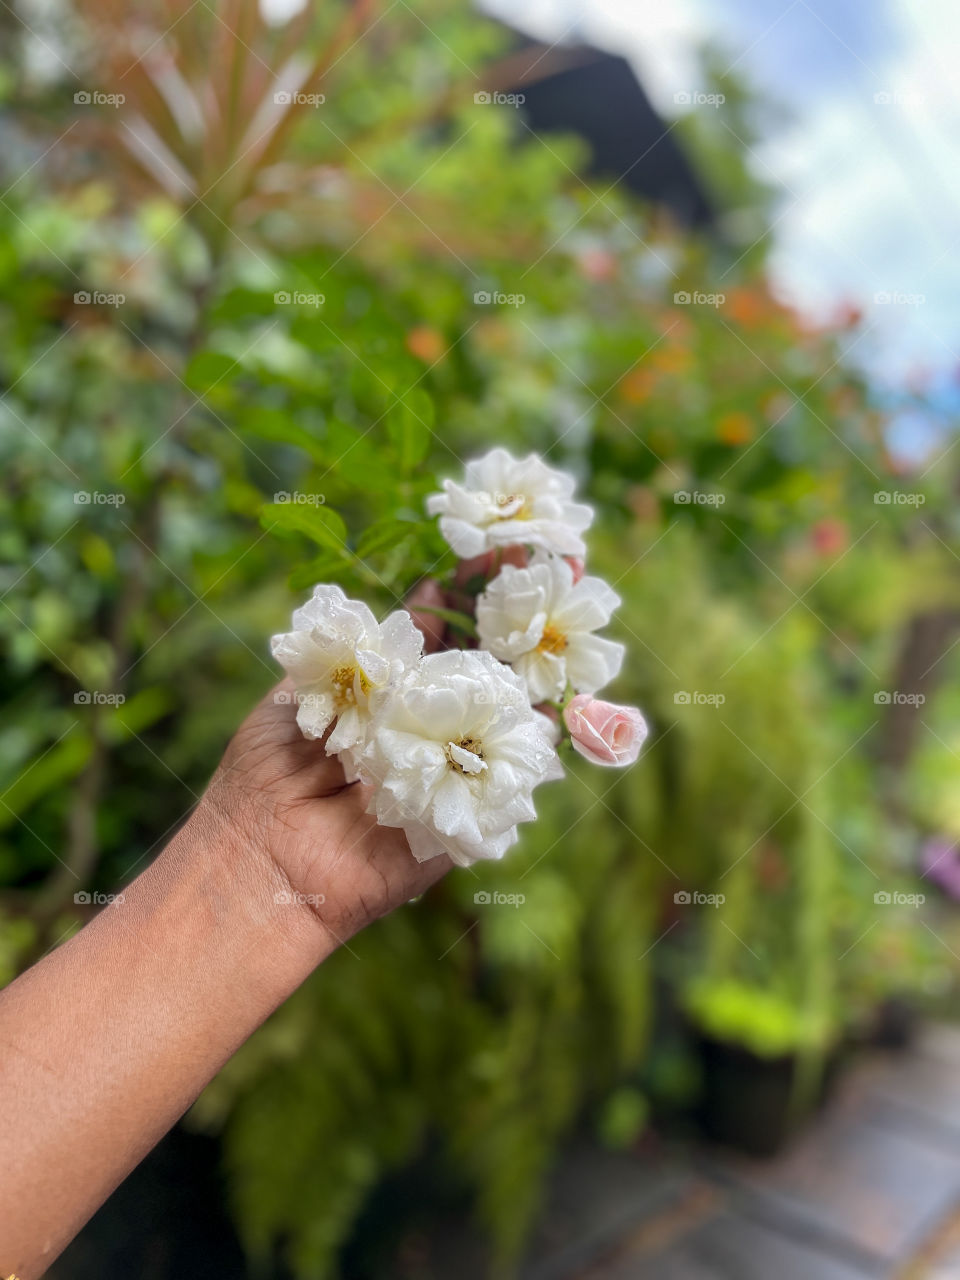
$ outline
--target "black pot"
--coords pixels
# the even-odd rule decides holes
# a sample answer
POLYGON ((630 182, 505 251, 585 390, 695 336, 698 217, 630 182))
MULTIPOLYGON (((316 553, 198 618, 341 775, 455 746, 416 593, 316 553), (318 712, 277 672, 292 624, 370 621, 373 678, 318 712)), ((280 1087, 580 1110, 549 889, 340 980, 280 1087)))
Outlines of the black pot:
POLYGON ((824 1099, 828 1079, 833 1075, 833 1062, 828 1063, 811 1088, 802 1076, 803 1066, 797 1054, 771 1058, 759 1057, 742 1046, 714 1039, 702 1033, 697 1033, 697 1046, 702 1075, 702 1089, 697 1118, 705 1136, 715 1142, 754 1156, 769 1157, 779 1152, 802 1122, 824 1099))
POLYGON ((880 1048, 896 1050, 904 1050, 910 1048, 915 1042, 921 1021, 919 1010, 908 996, 890 996, 880 1003, 874 1011, 872 1019, 867 1029, 866 1039, 868 1043, 880 1048))

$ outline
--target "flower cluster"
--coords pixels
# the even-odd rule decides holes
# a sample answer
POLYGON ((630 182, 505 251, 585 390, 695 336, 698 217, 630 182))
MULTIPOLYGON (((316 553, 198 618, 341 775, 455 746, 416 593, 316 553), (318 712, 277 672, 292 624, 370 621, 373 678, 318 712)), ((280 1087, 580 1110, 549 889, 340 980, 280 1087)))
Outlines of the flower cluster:
POLYGON ((557 749, 565 735, 579 754, 596 763, 619 767, 634 762, 648 730, 640 713, 592 697, 621 669, 623 646, 598 635, 620 600, 602 579, 584 575, 582 534, 592 521, 592 508, 573 502, 574 479, 549 467, 535 453, 519 461, 500 448, 467 465, 463 482, 445 481, 444 492, 428 498, 428 512, 439 516, 441 532, 461 559, 453 585, 455 610, 428 608, 424 600, 447 601, 439 583, 410 604, 378 623, 366 604, 348 599, 339 587, 322 584, 293 616, 293 631, 273 637, 271 650, 297 686, 297 721, 306 738, 325 739, 325 752, 339 756, 348 781, 361 781, 372 789, 369 808, 381 825, 403 828, 414 856, 422 862, 445 851, 458 866, 501 856, 518 839, 518 824, 536 818, 532 795, 539 783, 564 776, 557 749), (434 650, 442 643, 440 617, 460 618, 473 614, 477 645, 424 653, 424 632, 434 650), (465 584, 479 580, 483 587, 472 595, 465 584))

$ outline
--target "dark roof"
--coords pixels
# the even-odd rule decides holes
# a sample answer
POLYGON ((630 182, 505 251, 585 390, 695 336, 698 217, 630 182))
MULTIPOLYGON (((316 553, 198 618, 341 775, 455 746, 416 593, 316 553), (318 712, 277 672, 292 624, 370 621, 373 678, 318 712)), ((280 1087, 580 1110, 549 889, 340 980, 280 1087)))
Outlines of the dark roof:
POLYGON ((715 214, 707 195, 670 126, 655 111, 629 63, 624 58, 587 46, 550 50, 544 57, 542 47, 528 43, 508 61, 521 67, 528 60, 531 72, 519 76, 512 90, 526 96, 522 109, 528 125, 535 133, 570 132, 580 135, 591 147, 590 172, 598 177, 620 182, 639 195, 669 207, 678 222, 686 226, 710 226, 715 214))

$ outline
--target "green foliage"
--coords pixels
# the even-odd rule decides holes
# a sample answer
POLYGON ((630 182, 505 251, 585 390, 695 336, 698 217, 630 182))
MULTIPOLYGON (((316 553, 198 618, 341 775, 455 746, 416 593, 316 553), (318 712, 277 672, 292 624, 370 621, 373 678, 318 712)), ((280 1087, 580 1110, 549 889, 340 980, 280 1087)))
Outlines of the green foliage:
POLYGON ((812 1048, 821 1049, 828 1040, 829 1028, 802 1013, 794 1004, 759 988, 744 986, 730 980, 715 982, 706 977, 692 985, 686 995, 686 1009, 708 1035, 729 1044, 742 1045, 761 1057, 782 1057, 812 1048))
MULTIPOLYGON (((918 482, 932 539, 909 507, 874 503, 875 491, 902 487, 884 452, 881 419, 839 357, 846 334, 806 329, 769 292, 752 223, 765 198, 693 120, 686 131, 723 174, 730 250, 663 231, 653 213, 576 177, 579 149, 567 140, 538 146, 507 111, 476 107, 467 75, 504 46, 504 34, 442 0, 415 13, 402 6, 322 75, 324 110, 306 110, 259 168, 227 136, 182 157, 201 166, 210 201, 194 203, 145 178, 115 144, 92 175, 79 149, 67 188, 41 163, 0 200, 0 636, 8 658, 0 682, 0 889, 0 980, 57 939, 73 920, 76 887, 109 889, 136 873, 190 809, 242 712, 276 676, 266 644, 313 582, 331 579, 387 612, 424 576, 448 578, 455 563, 423 501, 471 453, 499 442, 575 469, 599 514, 591 564, 624 596, 616 624, 631 656, 610 697, 640 704, 653 728, 642 762, 624 777, 572 761, 567 783, 544 789, 540 818, 505 864, 465 871, 340 949, 235 1057, 196 1104, 193 1122, 223 1132, 235 1217, 254 1255, 283 1242, 296 1275, 328 1276, 368 1194, 383 1175, 430 1151, 491 1232, 500 1276, 520 1251, 558 1142, 586 1108, 605 1142, 627 1146, 646 1123, 637 1077, 649 1054, 656 979, 711 1032, 769 1054, 829 1040, 882 993, 944 978, 944 949, 919 947, 900 917, 874 910, 874 888, 908 876, 911 831, 891 824, 871 748, 881 730, 874 693, 892 686, 900 635, 915 614, 956 606, 950 478, 942 468, 918 482), (720 306, 674 304, 676 292, 724 292, 720 306), (524 295, 519 306, 475 304, 482 289, 524 295), (79 290, 125 294, 123 305, 74 302, 79 290), (719 906, 676 903, 677 892, 724 895, 719 906)), ((937 722, 945 750, 926 751, 913 819, 958 833, 951 699, 937 722)), ((202 78, 212 28, 203 5, 165 35, 163 48, 202 78)), ((321 64, 348 19, 334 8, 305 18, 301 46, 321 64)))

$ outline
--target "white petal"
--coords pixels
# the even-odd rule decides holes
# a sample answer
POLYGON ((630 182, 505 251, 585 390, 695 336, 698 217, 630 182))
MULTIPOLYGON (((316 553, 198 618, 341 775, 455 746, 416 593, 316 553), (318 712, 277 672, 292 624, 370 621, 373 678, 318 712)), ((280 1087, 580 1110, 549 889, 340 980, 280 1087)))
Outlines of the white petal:
POLYGON ((362 743, 364 736, 365 724, 356 707, 351 706, 341 712, 326 744, 326 751, 328 755, 335 754, 357 746, 362 743))
POLYGON ((381 686, 387 683, 391 672, 391 665, 388 659, 371 649, 363 648, 357 648, 354 654, 357 666, 372 686, 381 686))
POLYGON ((399 660, 405 668, 414 668, 422 655, 423 638, 422 633, 417 629, 409 612, 405 610, 397 610, 390 614, 380 626, 381 650, 388 658, 399 660))
POLYGON ((555 701, 561 697, 565 689, 567 680, 567 667, 565 658, 553 653, 535 650, 518 658, 513 664, 514 669, 525 679, 531 703, 555 701))
POLYGON ((322 692, 310 695, 302 696, 297 708, 297 723, 304 736, 309 739, 318 739, 322 737, 333 720, 335 711, 332 697, 322 692))
POLYGON ((439 835, 474 843, 481 843, 483 838, 474 808, 474 798, 466 778, 451 769, 432 796, 431 815, 433 825, 439 835))
POLYGON ((570 682, 577 692, 595 693, 616 677, 621 667, 625 651, 624 645, 592 634, 575 634, 570 637, 565 655, 567 672, 570 682))
POLYGON ((453 517, 443 516, 440 520, 441 533, 455 553, 462 559, 468 559, 481 555, 490 545, 484 529, 453 517))
POLYGON ((403 828, 413 855, 418 861, 422 863, 442 854, 445 852, 445 846, 435 833, 421 823, 411 823, 403 828))
POLYGON ((602 579, 595 577, 585 577, 574 586, 566 597, 552 612, 551 621, 564 632, 593 631, 605 626, 620 603, 620 597, 602 579))
POLYGON ((488 768, 486 762, 474 753, 453 742, 448 742, 447 751, 451 760, 461 767, 464 773, 472 775, 480 774, 488 768))

